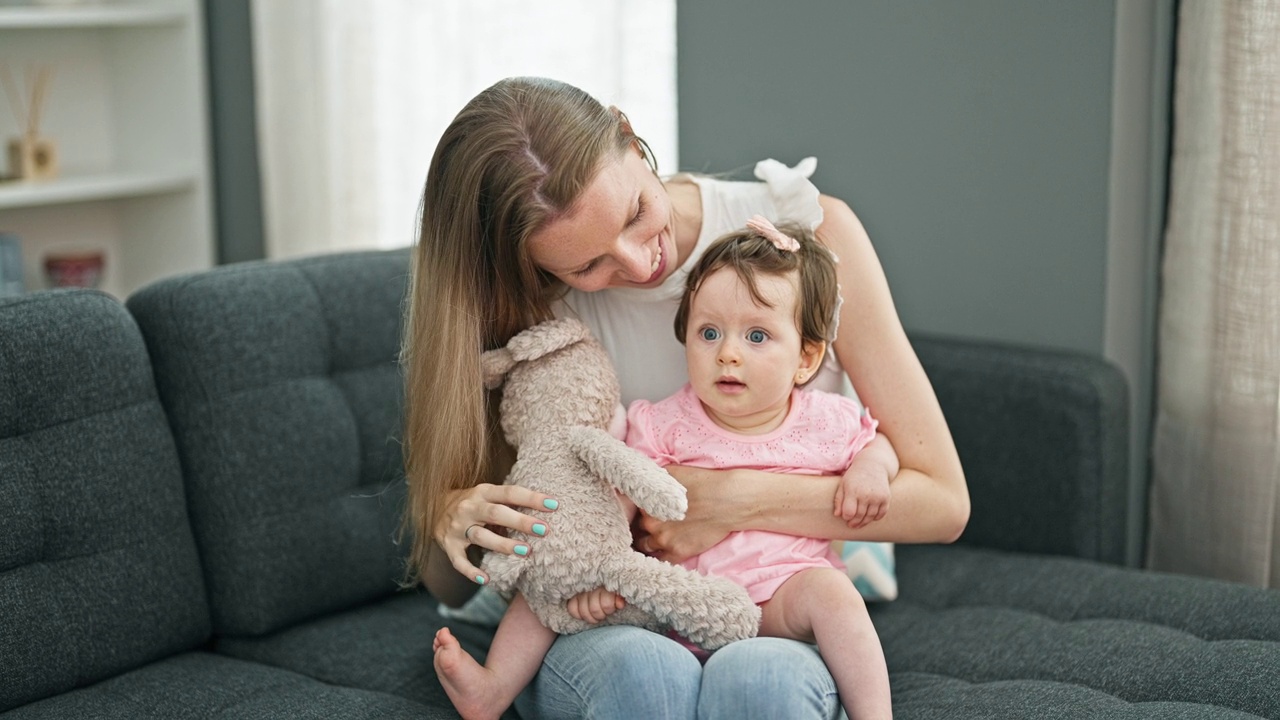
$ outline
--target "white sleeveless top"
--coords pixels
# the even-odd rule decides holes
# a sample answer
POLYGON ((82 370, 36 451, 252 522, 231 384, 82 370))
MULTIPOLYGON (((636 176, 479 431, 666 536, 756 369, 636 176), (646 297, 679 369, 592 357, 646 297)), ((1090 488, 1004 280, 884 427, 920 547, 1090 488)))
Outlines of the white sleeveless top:
MULTIPOLYGON (((755 166, 755 176, 764 182, 734 181, 684 175, 699 186, 702 205, 702 226, 693 250, 677 270, 656 288, 614 288, 593 292, 570 291, 556 310, 556 315, 578 317, 592 330, 614 362, 620 382, 624 406, 639 398, 657 402, 679 390, 688 380, 684 348, 674 334, 674 319, 688 273, 709 244, 720 236, 743 227, 751 216, 758 213, 775 222, 789 221, 815 228, 823 220, 818 191, 809 179, 816 167, 816 159, 810 156, 791 169, 773 159, 762 161, 755 166)), ((819 375, 806 386, 852 396, 852 390, 830 347, 819 375)))

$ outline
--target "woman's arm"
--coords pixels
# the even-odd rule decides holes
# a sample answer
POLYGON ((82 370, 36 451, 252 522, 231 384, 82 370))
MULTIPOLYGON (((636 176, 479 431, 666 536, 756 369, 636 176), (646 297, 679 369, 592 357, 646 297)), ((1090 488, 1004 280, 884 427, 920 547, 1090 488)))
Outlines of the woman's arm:
POLYGON ((949 430, 932 387, 906 335, 895 308, 885 274, 864 227, 850 208, 839 199, 821 196, 824 218, 816 236, 839 256, 837 271, 844 298, 837 340, 833 344, 839 362, 852 381, 861 401, 879 420, 879 431, 889 439, 899 458, 901 468, 891 485, 891 508, 877 525, 893 521, 894 536, 900 531, 904 542, 952 542, 961 534, 969 518, 969 497, 963 471, 949 430))
POLYGON ((645 517, 641 526, 653 535, 650 544, 664 560, 678 561, 706 549, 735 529, 763 529, 805 536, 923 543, 955 541, 967 523, 970 509, 967 487, 953 441, 932 388, 898 318, 882 268, 862 224, 844 202, 823 195, 824 221, 816 234, 840 259, 837 270, 844 297, 838 337, 833 347, 842 366, 853 381, 860 399, 879 419, 879 431, 887 437, 898 454, 901 468, 891 484, 891 505, 881 520, 850 530, 831 510, 839 478, 782 476, 747 470, 715 471, 673 466, 667 469, 689 489, 689 510, 684 521, 664 523, 645 517))

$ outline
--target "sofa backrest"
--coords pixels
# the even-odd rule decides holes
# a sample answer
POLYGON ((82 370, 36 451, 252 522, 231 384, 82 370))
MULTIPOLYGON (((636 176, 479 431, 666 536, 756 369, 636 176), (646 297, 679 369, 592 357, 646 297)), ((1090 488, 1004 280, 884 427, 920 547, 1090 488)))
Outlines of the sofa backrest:
POLYGON ((393 593, 403 569, 403 553, 395 543, 404 490, 399 437, 402 387, 397 361, 402 302, 408 275, 408 250, 331 255, 292 261, 245 263, 160 281, 134 294, 126 304, 139 323, 150 353, 160 397, 168 412, 187 484, 190 517, 204 566, 215 635, 257 635, 393 593))
POLYGON ((1127 547, 1141 524, 1132 522, 1129 468, 1128 389, 1122 372, 1107 360, 1071 352, 1023 347, 985 341, 916 336, 912 343, 933 385, 956 444, 967 479, 971 501, 970 521, 959 542, 1004 550, 1064 555, 1118 564, 1127 562, 1127 547))
POLYGON ((201 645, 210 635, 210 623, 199 561, 188 520, 177 453, 153 381, 145 345, 132 318, 116 300, 93 290, 48 291, 0 300, 0 711, 101 680, 154 660, 201 645))

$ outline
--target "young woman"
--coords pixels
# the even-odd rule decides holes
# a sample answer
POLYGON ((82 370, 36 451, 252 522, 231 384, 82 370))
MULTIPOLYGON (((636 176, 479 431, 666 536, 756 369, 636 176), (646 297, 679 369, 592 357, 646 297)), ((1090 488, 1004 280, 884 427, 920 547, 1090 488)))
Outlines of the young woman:
MULTIPOLYGON (((479 355, 536 322, 560 314, 576 314, 591 327, 617 365, 625 402, 666 397, 688 381, 683 348, 670 331, 690 262, 715 238, 742 225, 752 215, 818 225, 816 238, 836 254, 844 299, 839 336, 814 386, 838 390, 843 371, 856 380, 857 395, 878 414, 879 428, 899 454, 900 470, 891 483, 891 508, 867 507, 849 524, 831 511, 840 477, 814 477, 803 483, 761 471, 667 468, 688 490, 689 510, 683 522, 645 521, 638 547, 675 563, 698 554, 737 530, 755 529, 818 537, 903 542, 950 542, 960 534, 968 520, 968 496, 959 460, 936 398, 898 320, 882 269, 861 223, 845 203, 819 194, 808 180, 812 161, 791 169, 767 160, 756 167, 762 184, 679 176, 663 181, 625 117, 574 87, 541 78, 512 78, 486 89, 464 107, 444 134, 433 157, 424 190, 403 350, 407 397, 405 451, 409 488, 406 527, 413 537, 409 569, 437 597, 451 606, 463 603, 485 579, 477 566, 480 551, 516 552, 506 528, 532 533, 533 519, 515 508, 544 506, 551 499, 500 483, 511 458, 490 419, 495 407, 480 381, 479 355)), ((775 637, 731 644, 702 664, 675 640, 635 628, 610 626, 556 639, 535 681, 516 704, 524 715, 543 717, 835 717, 840 712, 835 684, 813 646, 775 637)), ((608 608, 586 607, 587 615, 606 613, 608 608)))
MULTIPOLYGON (((854 506, 872 497, 881 506, 900 463, 886 438, 876 432, 876 420, 855 401, 840 394, 797 390, 813 378, 835 333, 839 295, 834 258, 801 227, 784 225, 785 233, 761 216, 754 216, 743 231, 723 236, 704 252, 689 275, 675 323, 676 337, 685 344, 689 382, 680 391, 658 402, 635 400, 628 410, 626 442, 659 463, 723 469, 744 468, 799 475, 842 475, 839 499, 851 499, 854 506), (862 469, 849 472, 856 461, 862 469)), ((835 681, 844 710, 852 720, 892 717, 889 684, 883 653, 863 599, 832 552, 829 540, 756 530, 735 531, 713 547, 681 564, 689 570, 728 579, 744 587, 762 612, 759 635, 814 642, 835 681)), ((554 637, 518 594, 502 619, 483 667, 468 655, 446 627, 438 631, 434 645, 438 677, 463 719, 497 719, 535 676, 554 637)), ((622 605, 617 595, 602 588, 574 597, 569 604, 594 601, 605 609, 622 605)), ((842 513, 843 503, 833 497, 834 513, 842 513)))

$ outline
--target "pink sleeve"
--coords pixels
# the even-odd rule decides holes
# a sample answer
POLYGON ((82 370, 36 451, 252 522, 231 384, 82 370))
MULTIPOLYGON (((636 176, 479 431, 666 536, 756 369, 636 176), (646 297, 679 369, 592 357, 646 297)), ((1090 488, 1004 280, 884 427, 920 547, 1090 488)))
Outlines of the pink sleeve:
POLYGON ((875 438, 878 422, 872 416, 869 409, 848 398, 840 397, 842 415, 846 422, 847 431, 849 438, 849 451, 848 456, 850 460, 875 438))
POLYGON ((670 454, 661 447, 662 443, 655 432, 653 422, 654 407, 652 403, 646 400, 635 400, 629 406, 627 412, 627 419, 626 444, 630 447, 641 452, 662 465, 670 464, 671 460, 670 454))

